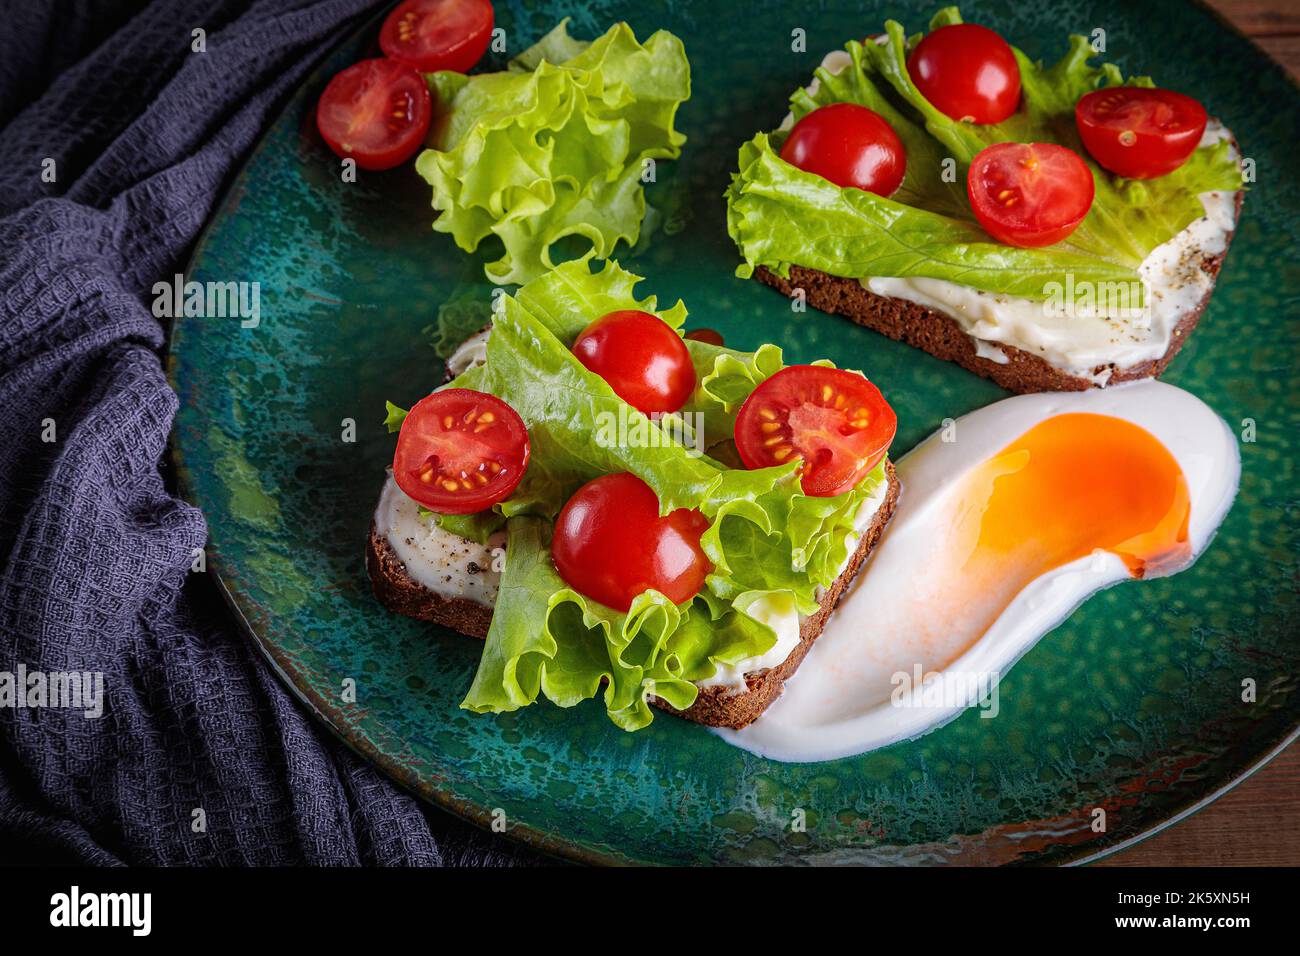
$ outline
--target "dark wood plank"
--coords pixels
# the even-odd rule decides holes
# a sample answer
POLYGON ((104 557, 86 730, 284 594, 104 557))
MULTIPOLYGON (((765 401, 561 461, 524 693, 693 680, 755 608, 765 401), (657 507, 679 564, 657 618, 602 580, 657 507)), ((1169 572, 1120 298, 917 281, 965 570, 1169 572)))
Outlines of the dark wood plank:
POLYGON ((1216 9, 1240 30, 1249 36, 1300 35, 1300 6, 1287 0, 1208 0, 1209 4, 1216 9))
POLYGON ((1161 833, 1095 864, 1101 866, 1300 866, 1300 744, 1293 744, 1265 767, 1206 808, 1161 833))
POLYGON ((1206 0, 1209 4, 1238 29, 1250 37, 1271 57, 1282 65, 1294 77, 1300 80, 1300 4, 1292 0, 1206 0))
POLYGON ((1285 69, 1295 78, 1300 80, 1300 35, 1288 36, 1266 36, 1252 37, 1253 41, 1265 50, 1273 59, 1282 64, 1285 69))

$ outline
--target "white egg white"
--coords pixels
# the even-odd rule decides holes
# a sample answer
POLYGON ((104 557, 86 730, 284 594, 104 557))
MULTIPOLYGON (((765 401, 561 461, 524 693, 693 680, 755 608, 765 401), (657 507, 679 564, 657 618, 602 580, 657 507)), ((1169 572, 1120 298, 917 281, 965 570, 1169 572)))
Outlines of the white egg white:
MULTIPOLYGON (((1172 454, 1186 478, 1190 500, 1188 532, 1193 558, 1202 552, 1234 501, 1241 465, 1235 435, 1205 403, 1179 388, 1150 380, 1085 392, 1032 394, 1010 398, 962 416, 949 430, 934 434, 896 464, 903 491, 894 517, 881 542, 782 695, 754 724, 740 731, 718 730, 729 743, 769 758, 791 762, 814 762, 858 754, 928 732, 954 718, 986 692, 1043 636, 1097 590, 1131 578, 1119 557, 1101 550, 1041 575, 1020 591, 980 638, 969 644, 958 632, 946 648, 943 635, 913 633, 906 600, 935 565, 932 543, 946 539, 934 525, 948 514, 945 497, 968 471, 986 461, 1036 425, 1056 415, 1083 412, 1119 417, 1146 429, 1172 454), (935 661, 947 662, 940 672, 926 665, 935 661), (915 679, 929 674, 928 685, 915 679)), ((977 705, 988 714, 995 711, 996 696, 977 705)), ((961 614, 961 607, 943 609, 952 619, 961 614)))

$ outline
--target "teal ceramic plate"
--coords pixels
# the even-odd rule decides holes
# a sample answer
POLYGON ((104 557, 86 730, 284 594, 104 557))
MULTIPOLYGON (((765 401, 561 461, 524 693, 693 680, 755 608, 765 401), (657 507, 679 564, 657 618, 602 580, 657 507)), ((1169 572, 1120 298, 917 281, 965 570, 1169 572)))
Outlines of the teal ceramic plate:
MULTIPOLYGON (((1300 164, 1297 91, 1273 65, 1204 9, 1167 0, 1139 5, 1078 2, 980 5, 979 18, 1036 57, 1057 58, 1069 33, 1105 29, 1109 56, 1127 73, 1154 72, 1160 83, 1197 94, 1234 129, 1258 176, 1208 314, 1165 378, 1203 398, 1235 428, 1252 419, 1257 441, 1242 443, 1243 479, 1238 500, 1208 552, 1184 574, 1099 593, 1035 647, 1003 681, 997 720, 970 712, 932 734, 860 757, 813 765, 779 765, 732 748, 701 727, 664 716, 636 735, 615 730, 598 704, 566 710, 543 704, 493 719, 457 709, 475 668, 480 643, 386 613, 369 594, 362 547, 393 442, 382 426, 385 398, 407 405, 440 381, 440 366, 421 332, 444 301, 475 286, 489 296, 480 265, 430 229, 429 192, 410 167, 347 184, 313 129, 312 109, 327 78, 374 49, 374 23, 334 52, 291 101, 235 183, 192 260, 190 280, 260 282, 260 325, 244 329, 238 319, 180 319, 173 335, 170 376, 183 401, 173 442, 183 493, 204 510, 211 527, 209 562, 255 641, 299 694, 342 738, 410 789, 484 825, 500 809, 513 836, 558 855, 587 861, 697 862, 1040 863, 1084 860, 1137 839, 1211 799, 1293 736, 1300 716, 1300 605, 1298 601, 1300 404, 1293 377, 1300 364, 1300 164), (793 809, 806 811, 806 832, 791 832, 793 809), (1106 831, 1092 830, 1095 807, 1107 809, 1106 831), (1245 680, 1257 687, 1254 702, 1242 701, 1245 680)), ((683 37, 693 66, 693 95, 679 116, 689 141, 679 163, 663 163, 649 193, 654 234, 620 259, 662 298, 684 298, 695 324, 716 327, 737 348, 775 341, 797 362, 821 357, 868 370, 899 412, 898 456, 949 418, 1005 397, 997 386, 849 323, 816 313, 796 316, 772 289, 732 277, 737 257, 725 231, 722 195, 740 143, 782 119, 786 96, 845 38, 876 32, 888 16, 922 29, 932 4, 592 2, 499 2, 496 9, 515 51, 570 14, 575 35, 593 36, 621 17, 642 37, 663 26, 683 37), (793 29, 806 30, 808 53, 791 53, 793 29)))

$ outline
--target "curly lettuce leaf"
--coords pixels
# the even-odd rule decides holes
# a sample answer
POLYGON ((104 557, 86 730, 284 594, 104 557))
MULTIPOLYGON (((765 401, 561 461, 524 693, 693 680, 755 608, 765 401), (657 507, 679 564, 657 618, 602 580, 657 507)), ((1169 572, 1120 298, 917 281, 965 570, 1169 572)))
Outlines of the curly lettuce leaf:
MULTIPOLYGON (((640 279, 611 261, 592 274, 588 260, 574 260, 523 287, 515 296, 504 296, 486 345, 486 362, 456 378, 450 385, 487 391, 505 400, 521 415, 529 429, 532 457, 521 490, 500 506, 508 515, 528 512, 552 518, 579 483, 604 474, 628 470, 655 489, 663 514, 679 508, 699 507, 710 519, 734 504, 749 503, 765 514, 755 520, 783 529, 796 501, 805 499, 798 487, 797 462, 755 471, 729 469, 682 442, 668 419, 652 420, 619 398, 604 379, 585 368, 570 351, 571 342, 593 318, 610 311, 635 308, 650 311, 679 329, 688 314, 682 302, 662 311, 654 297, 638 298, 633 290, 640 279), (620 440, 605 441, 606 424, 616 421, 622 425, 620 440), (534 462, 544 477, 533 485, 534 462), (525 509, 519 498, 532 502, 525 509)), ((736 408, 767 377, 784 367, 779 348, 768 344, 753 354, 691 341, 687 350, 712 367, 699 369, 699 387, 682 411, 722 422, 728 430, 736 408), (727 406, 717 396, 726 394, 727 406)), ((807 539, 795 542, 796 550, 813 549, 812 538, 825 532, 821 525, 807 529, 807 539)))
MULTIPOLYGON (((884 464, 852 491, 833 499, 803 496, 794 463, 752 471, 728 468, 679 440, 678 432, 630 407, 571 354, 570 342, 595 316, 617 309, 638 308, 658 313, 679 328, 687 314, 681 302, 662 312, 653 298, 638 298, 633 290, 639 279, 611 262, 594 274, 582 260, 566 263, 503 300, 487 344, 487 361, 457 378, 452 385, 488 391, 511 404, 528 426, 532 450, 528 472, 514 496, 470 521, 495 530, 503 521, 509 536, 503 580, 483 661, 464 706, 479 711, 509 710, 544 696, 565 706, 603 691, 606 707, 614 723, 631 730, 651 720, 645 697, 652 693, 685 707, 695 698, 694 681, 713 675, 717 666, 760 655, 775 645, 774 631, 742 610, 764 596, 781 594, 804 614, 817 608, 818 589, 833 582, 856 543, 852 524, 864 502, 883 491, 884 464), (544 548, 550 525, 575 488, 590 479, 621 470, 636 474, 656 491, 663 514, 678 508, 697 508, 712 522, 701 543, 714 567, 699 595, 680 607, 652 592, 641 595, 626 616, 581 597, 559 579, 544 548), (600 440, 603 426, 611 417, 639 430, 637 442, 600 440)), ((701 383, 687 410, 704 416, 706 432, 726 423, 755 386, 783 367, 780 350, 770 345, 750 354, 691 342, 701 383)))
POLYGON ((490 302, 479 296, 476 290, 445 302, 439 307, 436 321, 426 329, 431 345, 437 355, 444 360, 449 359, 459 346, 472 336, 481 331, 490 324, 492 308, 490 302))
MULTIPOLYGON (((903 142, 908 160, 905 180, 891 198, 837 186, 782 161, 778 154, 786 133, 760 134, 740 148, 739 167, 727 192, 729 231, 745 260, 736 273, 746 278, 760 264, 786 276, 795 264, 851 278, 925 276, 992 292, 1037 299, 1046 298, 1054 283, 1138 282, 1137 268, 1150 252, 1204 214, 1200 193, 1242 188, 1240 170, 1226 141, 1203 147, 1179 170, 1154 180, 1139 182, 1115 177, 1088 160, 1097 187, 1093 207, 1081 226, 1063 242, 1042 249, 1019 249, 992 241, 973 218, 965 192, 966 174, 973 156, 990 144, 1009 141, 1062 143, 1086 158, 1072 115, 1078 97, 1094 89, 1122 84, 1151 85, 1149 78, 1124 79, 1114 64, 1091 65, 1095 55, 1086 38, 1072 35, 1066 56, 1049 68, 1014 50, 1022 75, 1022 108, 1002 124, 980 125, 952 120, 929 104, 913 84, 906 68, 907 53, 921 37, 908 38, 899 22, 888 21, 882 43, 847 43, 851 64, 837 75, 819 67, 817 91, 797 90, 790 99, 794 120, 830 103, 851 102, 876 110, 889 121, 903 142)), ((956 7, 949 7, 933 18, 931 29, 961 21, 956 7)))
POLYGON ((569 344, 596 318, 614 311, 637 310, 653 313, 674 329, 681 329, 688 311, 680 300, 669 309, 659 310, 656 296, 638 299, 633 290, 642 277, 624 271, 616 262, 607 262, 600 273, 592 276, 584 259, 554 269, 523 287, 514 295, 518 303, 541 322, 560 341, 569 344))
POLYGON ((711 514, 704 509, 713 522, 700 541, 714 568, 705 585, 718 597, 737 601, 743 593, 788 592, 801 614, 812 614, 818 607, 819 588, 827 586, 836 579, 858 543, 853 525, 862 505, 883 495, 887 477, 883 459, 853 490, 832 498, 808 497, 778 480, 769 491, 749 497, 747 487, 754 480, 741 477, 762 474, 758 472, 728 470, 716 497, 729 502, 711 514))
POLYGON ((673 127, 677 109, 690 95, 689 65, 680 39, 660 30, 641 45, 625 22, 590 43, 569 38, 566 20, 501 72, 468 76, 446 71, 429 75, 435 102, 434 147, 421 153, 415 167, 432 188, 436 231, 450 233, 459 247, 472 252, 490 235, 500 238, 505 254, 485 267, 488 278, 498 284, 523 283, 542 275, 552 264, 552 245, 567 236, 583 236, 597 256, 608 256, 620 240, 635 245, 646 208, 641 177, 645 160, 678 157, 686 137, 673 127))
POLYGON ((549 551, 550 523, 536 517, 519 517, 509 522, 506 562, 492 623, 480 665, 462 706, 477 713, 510 711, 534 703, 539 695, 568 708, 601 693, 610 719, 623 730, 638 730, 653 720, 648 698, 656 695, 681 710, 691 706, 698 692, 694 682, 712 675, 718 662, 735 663, 772 647, 774 636, 768 627, 704 593, 679 607, 655 590, 641 593, 625 614, 591 601, 567 586, 555 570, 549 551))

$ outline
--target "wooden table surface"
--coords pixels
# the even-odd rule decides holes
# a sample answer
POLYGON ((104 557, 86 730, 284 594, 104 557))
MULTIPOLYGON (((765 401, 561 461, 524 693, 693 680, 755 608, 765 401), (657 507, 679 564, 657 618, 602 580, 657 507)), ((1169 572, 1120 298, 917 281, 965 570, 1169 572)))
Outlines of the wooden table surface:
POLYGON ((1300 80, 1300 3, 1295 0, 1208 0, 1209 5, 1249 37, 1295 77, 1300 80))
MULTIPOLYGON (((1296 743, 1272 760, 1267 766, 1200 812, 1132 848, 1113 855, 1094 865, 1127 866, 1253 865, 1300 865, 1300 743, 1296 743)), ((1208 0, 1213 7, 1300 80, 1300 0, 1208 0)))
POLYGON ((1247 865, 1300 866, 1300 743, 1292 745, 1263 768, 1203 810, 1127 850, 1110 855, 1093 866, 1243 866, 1247 865))

